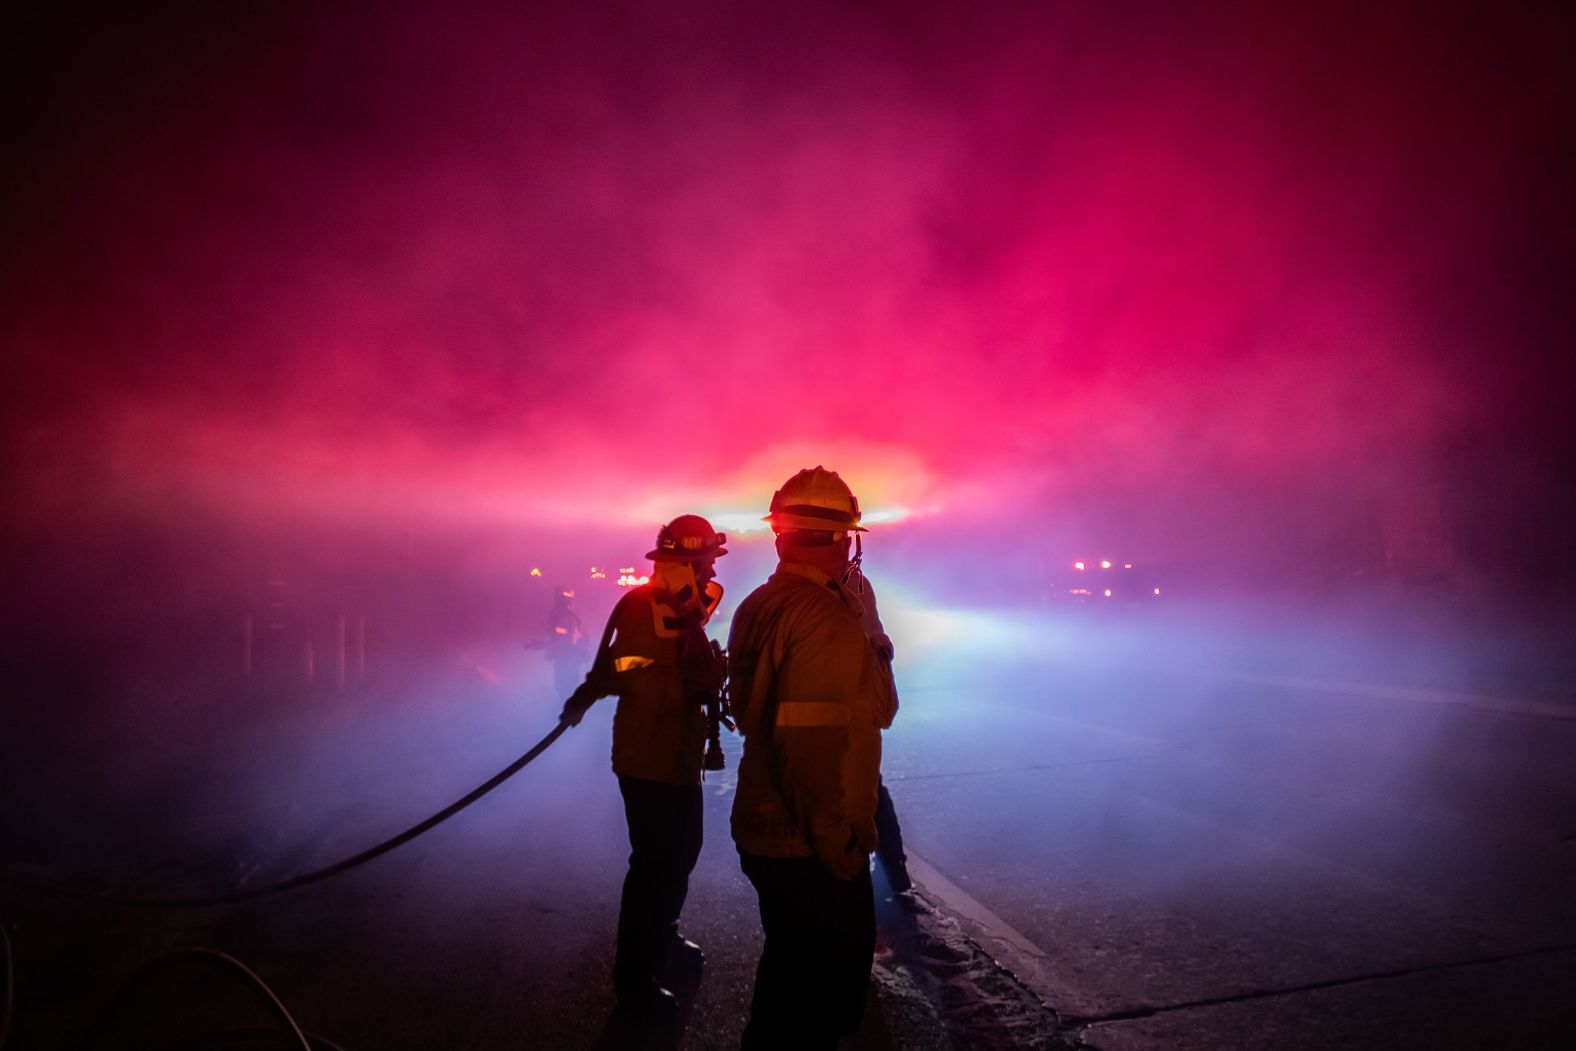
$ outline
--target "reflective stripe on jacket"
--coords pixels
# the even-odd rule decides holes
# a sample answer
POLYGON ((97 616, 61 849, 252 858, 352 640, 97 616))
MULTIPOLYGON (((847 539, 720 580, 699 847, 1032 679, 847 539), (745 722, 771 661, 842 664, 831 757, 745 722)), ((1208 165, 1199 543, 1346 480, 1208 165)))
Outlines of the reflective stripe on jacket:
POLYGON ((731 697, 744 744, 731 823, 739 851, 768 857, 815 856, 836 876, 847 879, 857 873, 876 844, 875 815, 881 749, 880 730, 890 725, 897 700, 889 671, 881 665, 864 633, 860 598, 812 567, 783 562, 772 576, 743 601, 734 616, 729 645, 731 697))
POLYGON ((711 659, 704 630, 661 601, 662 594, 649 585, 632 590, 613 611, 615 635, 609 649, 612 692, 619 697, 613 721, 612 768, 618 775, 681 785, 699 785, 708 724, 697 687, 706 675, 697 662, 711 659))

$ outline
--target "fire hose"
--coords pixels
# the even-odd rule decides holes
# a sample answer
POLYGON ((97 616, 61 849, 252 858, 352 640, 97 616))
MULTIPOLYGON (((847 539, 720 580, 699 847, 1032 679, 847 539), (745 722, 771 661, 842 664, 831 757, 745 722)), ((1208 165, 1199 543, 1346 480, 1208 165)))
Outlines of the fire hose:
MULTIPOLYGON (((322 1037, 304 1032, 271 988, 255 972, 231 955, 211 949, 195 948, 172 951, 149 963, 125 982, 109 1005, 102 1011, 83 1045, 89 1051, 100 1046, 133 1002, 166 973, 178 970, 208 969, 229 978, 251 993, 274 1021, 276 1028, 272 1032, 279 1046, 295 1051, 328 1051, 339 1046, 322 1037)), ((231 1032, 209 1034, 216 1039, 247 1034, 231 1032)))
MULTIPOLYGON (((552 730, 523 755, 460 799, 402 832, 341 861, 273 884, 221 894, 181 898, 150 898, 116 895, 39 883, 0 872, 0 882, 44 894, 107 905, 138 908, 182 908, 205 907, 251 901, 330 878, 364 864, 417 837, 468 807, 528 765, 550 746, 570 725, 561 720, 552 730)), ((276 1036, 284 1047, 306 1051, 336 1051, 337 1045, 317 1035, 304 1033, 278 998, 261 978, 234 957, 211 949, 181 949, 154 960, 126 982, 109 1006, 102 1011, 84 1047, 98 1048, 128 1004, 157 977, 171 970, 196 966, 214 968, 241 980, 262 1002, 277 1024, 276 1036)), ((0 964, 4 964, 0 992, 0 1049, 7 1043, 12 1012, 13 972, 10 938, 0 926, 0 964)))
POLYGON ((0 871, 0 883, 57 897, 131 908, 193 908, 232 904, 255 900, 314 883, 351 870, 391 851, 428 831, 483 797, 537 758, 567 729, 569 724, 561 720, 553 729, 528 751, 481 785, 438 812, 398 834, 339 862, 290 878, 263 886, 210 895, 178 898, 153 898, 117 895, 34 882, 0 871))
MULTIPOLYGON (((359 867, 420 836, 471 805, 531 763, 558 739, 573 723, 562 715, 556 726, 524 754, 464 796, 424 820, 375 845, 335 863, 272 884, 211 895, 162 898, 126 896, 48 884, 18 877, 0 870, 0 883, 41 894, 110 906, 157 909, 199 908, 253 901, 318 882, 359 867)), ((89 1049, 98 1046, 132 995, 147 986, 153 977, 180 966, 193 964, 215 967, 241 979, 261 998, 278 1025, 276 1033, 285 1046, 311 1051, 337 1051, 337 1045, 313 1034, 304 1033, 265 982, 236 958, 207 948, 174 951, 152 962, 128 981, 108 1008, 102 1012, 86 1045, 89 1049)), ((0 992, 0 1049, 7 1042, 12 1010, 12 964, 9 939, 0 927, 0 963, 4 963, 4 985, 0 992)), ((710 707, 712 747, 716 745, 718 721, 734 728, 726 715, 726 703, 720 691, 710 707)), ((720 748, 707 747, 706 769, 722 769, 720 748)), ((599 649, 598 660, 605 660, 612 630, 611 619, 599 649)))
MULTIPOLYGON (((128 908, 199 908, 253 901, 327 879, 353 869, 387 853, 421 835, 471 805, 518 772, 544 752, 573 723, 566 718, 568 706, 555 727, 528 751, 488 780, 450 805, 408 829, 367 849, 333 864, 290 878, 263 886, 210 895, 173 898, 154 898, 118 895, 48 884, 19 877, 0 870, 0 884, 57 897, 128 908)), ((615 607, 601 639, 590 679, 610 662, 609 650, 619 606, 615 607)), ((721 769, 721 748, 709 762, 708 769, 721 769)), ((713 708, 714 717, 723 713, 721 708, 713 708)), ((712 736, 716 735, 714 720, 712 736)), ((626 595, 619 605, 630 598, 626 595)))

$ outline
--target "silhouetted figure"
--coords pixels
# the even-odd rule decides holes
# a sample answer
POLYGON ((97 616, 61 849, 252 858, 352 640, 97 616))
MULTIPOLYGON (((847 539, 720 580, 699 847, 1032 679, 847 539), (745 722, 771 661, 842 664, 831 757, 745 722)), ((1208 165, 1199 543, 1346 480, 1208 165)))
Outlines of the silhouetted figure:
POLYGON ((873 959, 875 926, 869 857, 877 842, 875 819, 882 729, 890 724, 897 703, 892 678, 866 636, 862 598, 849 583, 851 538, 860 530, 858 502, 838 475, 818 467, 795 475, 773 496, 770 519, 780 560, 776 572, 739 605, 730 634, 730 693, 745 741, 731 826, 744 872, 757 890, 765 938, 743 1048, 830 1049, 860 1024, 873 959))
POLYGON ((706 704, 714 702, 725 680, 726 667, 703 631, 723 592, 714 580, 716 558, 726 553, 725 537, 699 516, 683 515, 662 527, 654 550, 646 554, 654 563, 651 583, 630 590, 613 609, 590 672, 565 703, 562 719, 575 725, 598 698, 615 693, 619 698, 613 721, 612 763, 624 802, 631 850, 621 901, 613 979, 620 1006, 643 1016, 666 1020, 676 1016, 677 1000, 658 978, 674 947, 698 959, 700 948, 678 936, 677 923, 702 843, 702 763, 708 731, 706 704))
POLYGON ((555 589, 551 608, 548 615, 545 642, 547 657, 553 668, 553 687, 556 697, 567 697, 580 682, 585 671, 585 650, 581 620, 573 607, 574 591, 565 585, 555 589))
MULTIPOLYGON (((878 836, 876 852, 891 888, 895 893, 902 894, 912 889, 912 881, 908 873, 901 829, 891 797, 883 781, 878 783, 878 796, 875 820, 878 836)), ((857 577, 852 581, 863 602, 863 624, 871 644, 889 675, 896 648, 885 630, 880 618, 873 586, 856 568, 857 577)), ((894 684, 893 693, 894 714, 899 704, 894 684)))

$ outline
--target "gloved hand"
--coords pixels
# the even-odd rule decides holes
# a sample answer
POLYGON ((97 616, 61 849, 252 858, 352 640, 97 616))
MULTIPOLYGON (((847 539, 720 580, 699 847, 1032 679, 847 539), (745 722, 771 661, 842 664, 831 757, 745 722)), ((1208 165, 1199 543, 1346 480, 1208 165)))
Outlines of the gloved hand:
POLYGON ((561 722, 574 727, 579 724, 585 714, 598 698, 584 683, 571 694, 565 702, 559 718, 561 722))
POLYGON ((810 845, 816 859, 827 873, 837 880, 846 881, 853 878, 869 865, 869 857, 877 838, 873 818, 863 821, 858 829, 834 820, 827 821, 809 835, 810 845))
MULTIPOLYGON (((819 854, 819 859, 827 871, 835 878, 841 881, 851 880, 869 865, 870 848, 862 844, 856 835, 851 834, 847 845, 841 853, 825 852, 819 854)), ((868 838, 874 843, 874 834, 868 838)))

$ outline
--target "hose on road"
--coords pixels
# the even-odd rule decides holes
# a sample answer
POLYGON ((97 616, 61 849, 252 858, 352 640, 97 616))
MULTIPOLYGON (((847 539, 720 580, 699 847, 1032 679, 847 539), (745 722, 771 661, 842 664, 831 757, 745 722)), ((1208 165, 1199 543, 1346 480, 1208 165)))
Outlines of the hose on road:
POLYGON ((517 773, 541 754, 569 727, 569 723, 562 721, 528 751, 475 789, 425 820, 382 842, 333 864, 268 885, 203 896, 159 898, 118 895, 40 883, 0 871, 0 883, 41 894, 106 905, 133 908, 197 908, 248 902, 324 880, 362 865, 412 840, 463 810, 517 773))
MULTIPOLYGON (((155 980, 172 971, 206 969, 235 980, 258 1000, 274 1021, 276 1028, 271 1034, 279 1046, 290 1051, 331 1051, 339 1046, 324 1038, 304 1032, 273 990, 257 974, 235 957, 213 949, 193 948, 172 951, 149 963, 124 982, 110 1004, 100 1013, 83 1045, 84 1051, 94 1051, 112 1034, 117 1024, 133 1004, 146 997, 155 980)), ((211 1042, 203 1043, 203 1047, 229 1046, 228 1038, 245 1035, 250 1031, 237 1031, 210 1034, 211 1042)))

